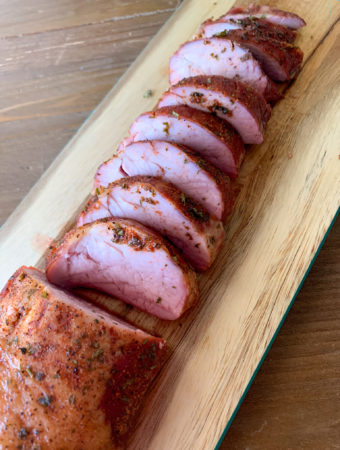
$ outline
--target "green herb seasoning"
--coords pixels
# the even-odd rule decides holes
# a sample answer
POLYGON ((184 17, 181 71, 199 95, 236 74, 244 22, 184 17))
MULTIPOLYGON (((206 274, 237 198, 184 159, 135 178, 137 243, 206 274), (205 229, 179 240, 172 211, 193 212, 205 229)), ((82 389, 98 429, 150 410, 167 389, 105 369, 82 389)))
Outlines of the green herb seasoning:
POLYGON ((178 117, 180 117, 178 113, 174 111, 172 111, 172 115, 178 119, 180 118, 178 117))
POLYGON ((35 377, 34 376, 34 375, 30 366, 28 367, 27 367, 26 371, 30 377, 31 378, 35 377))
POLYGON ((26 429, 27 428, 22 427, 22 429, 21 427, 18 433, 18 438, 24 440, 26 439, 29 433, 26 429))
POLYGON ((187 204, 186 203, 186 197, 184 193, 181 193, 181 200, 183 205, 187 204))
POLYGON ((48 292, 47 291, 43 291, 42 296, 43 298, 47 298, 48 296, 48 292))
POLYGON ((45 374, 42 372, 37 372, 35 375, 35 379, 38 381, 42 381, 45 377, 45 374))
POLYGON ((157 304, 161 303, 162 299, 161 297, 158 297, 156 301, 157 304))
POLYGON ((52 398, 51 396, 45 395, 43 396, 38 398, 38 400, 37 400, 39 404, 45 407, 49 406, 51 404, 52 398))
POLYGON ((169 130, 170 126, 168 122, 163 122, 164 127, 163 128, 163 132, 165 132, 168 136, 169 134, 169 130))
POLYGON ((154 92, 150 89, 149 89, 147 90, 146 90, 143 96, 144 98, 148 98, 152 97, 153 93, 154 92))

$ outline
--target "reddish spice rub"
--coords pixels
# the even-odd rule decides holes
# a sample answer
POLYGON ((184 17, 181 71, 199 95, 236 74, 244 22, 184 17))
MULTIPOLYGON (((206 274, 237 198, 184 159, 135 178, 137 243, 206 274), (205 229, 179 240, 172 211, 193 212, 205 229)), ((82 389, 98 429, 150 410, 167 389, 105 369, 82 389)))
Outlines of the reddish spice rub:
POLYGON ((112 182, 127 176, 146 175, 160 177, 167 181, 172 183, 184 193, 198 202, 211 214, 215 216, 220 220, 224 220, 231 212, 234 204, 234 197, 229 177, 219 170, 200 155, 185 146, 161 140, 135 141, 121 150, 118 155, 114 155, 111 159, 105 162, 98 168, 95 178, 95 189, 101 186, 106 187, 112 182))
POLYGON ((231 30, 240 29, 247 31, 261 32, 262 36, 282 42, 293 44, 296 38, 296 32, 282 25, 272 23, 264 19, 252 17, 247 17, 245 18, 236 20, 232 18, 215 20, 209 19, 202 23, 199 32, 199 37, 209 38, 213 36, 223 37, 228 36, 228 34, 231 30))
POLYGON ((260 63, 244 45, 226 37, 212 37, 208 39, 195 39, 182 44, 170 59, 170 84, 176 84, 184 78, 194 76, 205 75, 209 76, 218 75, 238 80, 248 84, 258 91, 269 102, 275 102, 282 97, 276 85, 267 75, 262 68, 260 63))
POLYGON ((198 76, 196 77, 190 77, 182 80, 164 93, 159 102, 159 106, 184 104, 207 112, 211 112, 230 123, 239 133, 245 143, 262 143, 265 129, 271 114, 271 108, 266 102, 262 95, 248 85, 242 82, 220 76, 198 76))
POLYGON ((230 9, 227 14, 223 15, 220 19, 227 19, 232 18, 236 20, 247 18, 259 18, 264 19, 272 23, 278 24, 292 29, 298 29, 306 25, 306 22, 300 17, 298 15, 265 5, 259 5, 251 4, 247 6, 237 6, 230 9))
POLYGON ((58 245, 53 248, 47 262, 47 278, 52 282, 63 287, 86 287, 100 290, 120 299, 162 319, 171 320, 177 319, 185 310, 191 307, 198 297, 198 288, 195 273, 183 259, 178 251, 166 240, 152 230, 132 220, 107 218, 90 223, 67 233, 58 245))
POLYGON ((243 160, 245 151, 242 140, 237 132, 228 124, 223 120, 208 113, 186 106, 181 105, 179 106, 163 107, 150 112, 144 113, 137 118, 130 128, 129 137, 122 142, 120 149, 133 142, 145 140, 150 140, 159 139, 187 146, 199 153, 206 159, 232 178, 236 178, 240 166, 243 160))
POLYGON ((0 324, 0 343, 2 351, 0 357, 0 428, 1 444, 6 448, 46 448, 54 450, 64 448, 72 450, 83 448, 98 450, 120 448, 125 440, 147 390, 159 369, 165 356, 165 341, 150 335, 50 284, 43 273, 33 268, 22 267, 15 273, 1 293, 0 324))
POLYGON ((183 256, 198 270, 202 271, 207 269, 211 266, 224 242, 225 233, 222 222, 213 217, 200 205, 173 185, 157 177, 145 176, 135 176, 121 179, 111 184, 106 188, 99 188, 100 193, 92 198, 85 209, 78 218, 78 227, 104 217, 123 217, 136 220, 166 236, 183 252, 183 256))
POLYGON ((266 34, 257 29, 251 30, 231 30, 226 37, 221 37, 221 39, 229 39, 247 48, 261 64, 266 74, 272 79, 276 81, 285 81, 296 77, 300 70, 303 57, 303 53, 299 48, 287 43, 268 38, 266 34))

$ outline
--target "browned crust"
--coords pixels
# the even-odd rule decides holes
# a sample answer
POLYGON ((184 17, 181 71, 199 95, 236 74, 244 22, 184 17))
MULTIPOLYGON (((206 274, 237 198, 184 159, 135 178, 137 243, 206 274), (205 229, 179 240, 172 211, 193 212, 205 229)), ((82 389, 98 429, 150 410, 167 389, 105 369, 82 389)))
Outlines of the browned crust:
POLYGON ((176 116, 180 121, 181 117, 197 123, 201 126, 205 128, 223 142, 229 149, 233 155, 236 167, 239 168, 244 158, 244 145, 241 138, 234 128, 225 121, 209 113, 182 105, 177 105, 175 106, 165 106, 151 113, 155 116, 160 115, 166 115, 170 117, 176 116))
POLYGON ((251 46, 255 46, 264 54, 268 56, 277 62, 285 73, 288 79, 292 79, 299 73, 303 57, 303 52, 299 48, 287 43, 268 38, 265 33, 264 33, 258 29, 247 30, 243 30, 232 30, 228 33, 227 38, 235 41, 251 50, 251 46))
POLYGON ((202 75, 200 76, 185 78, 168 90, 171 92, 178 86, 191 86, 198 89, 203 88, 211 91, 215 91, 240 103, 250 112, 258 123, 261 124, 260 128, 265 128, 271 114, 271 109, 261 94, 253 88, 247 84, 242 82, 217 75, 213 76, 206 76, 202 75))
MULTIPOLYGON (((71 240, 79 239, 83 236, 94 226, 101 224, 105 224, 109 233, 112 233, 112 241, 118 245, 128 245, 136 251, 142 251, 153 252, 161 249, 170 255, 170 257, 176 260, 183 271, 188 272, 192 269, 182 257, 178 250, 168 241, 155 231, 146 227, 138 222, 133 220, 109 217, 101 219, 95 221, 73 229, 66 233, 60 241, 51 247, 46 260, 46 266, 49 267, 62 251, 64 245, 71 240)), ((92 204, 98 200, 98 194, 92 198, 92 204)), ((102 188, 100 196, 110 188, 102 188)))
MULTIPOLYGON (((13 355, 20 364, 18 369, 8 367, 9 373, 20 371, 21 384, 11 383, 8 387, 7 394, 12 402, 21 397, 18 393, 25 388, 27 401, 25 405, 31 412, 29 414, 21 413, 20 419, 9 415, 11 426, 6 429, 4 438, 21 447, 22 441, 18 435, 19 430, 27 426, 28 431, 27 444, 33 448, 46 441, 58 446, 58 433, 64 418, 69 417, 71 422, 80 426, 72 432, 72 443, 82 449, 90 425, 90 437, 95 431, 95 426, 99 424, 93 416, 95 410, 87 400, 82 390, 86 385, 90 399, 99 387, 101 395, 98 404, 93 405, 103 410, 112 430, 112 445, 121 445, 126 438, 134 417, 140 408, 142 400, 150 383, 161 367, 165 356, 165 341, 145 333, 137 333, 132 330, 119 330, 101 318, 99 308, 94 320, 88 318, 88 314, 75 306, 66 304, 51 292, 40 279, 34 277, 31 270, 42 273, 36 269, 23 266, 16 271, 1 294, 2 302, 10 305, 9 309, 3 309, 0 319, 1 338, 10 343, 4 350, 9 356, 13 355), (38 425, 41 413, 56 418, 57 430, 52 426, 42 430, 36 434, 32 433, 32 424, 38 425), (20 321, 30 309, 34 310, 29 333, 20 332, 20 321), (37 367, 42 371, 38 387, 36 383, 25 383, 25 378, 33 377, 37 378, 37 367), (70 403, 70 399, 64 396, 70 392, 74 393, 75 403, 70 403), (39 401, 39 397, 49 397, 44 404, 39 401), (129 403, 124 401, 124 396, 129 396, 129 403), (44 320, 45 313, 52 320, 44 320), (77 361, 76 367, 72 362, 76 357, 77 361), (7 312, 16 313, 8 317, 7 312), (65 409, 65 403, 72 405, 65 409), (99 342, 94 348, 93 342, 99 342), (44 391, 50 395, 43 396, 44 391), (32 368, 28 374, 27 368, 32 368)), ((71 432, 69 423, 65 421, 64 425, 67 433, 71 432)), ((105 448, 111 443, 105 441, 105 448)))
MULTIPOLYGON (((219 169, 196 152, 184 145, 173 143, 171 143, 172 146, 181 149, 192 162, 198 166, 199 170, 205 172, 207 176, 214 180, 222 196, 223 205, 224 207, 223 211, 222 220, 225 220, 227 216, 231 213, 234 203, 234 196, 231 185, 230 177, 224 173, 219 169)), ((147 142, 152 144, 153 141, 140 141, 143 142, 147 142)))
POLYGON ((51 248, 46 261, 47 273, 54 263, 63 253, 70 243, 80 239, 92 229, 98 225, 105 225, 108 234, 112 235, 112 242, 118 245, 127 245, 131 247, 136 251, 143 251, 154 252, 160 250, 166 252, 176 265, 177 264, 184 274, 188 290, 188 296, 184 305, 182 313, 193 305, 197 301, 199 292, 197 283, 196 274, 189 264, 185 261, 180 252, 168 241, 155 231, 148 228, 136 221, 128 219, 113 218, 111 217, 98 220, 84 225, 78 228, 73 229, 64 235, 60 242, 56 244, 51 248))
POLYGON ((275 14, 282 17, 289 17, 294 18, 300 20, 301 26, 305 26, 306 22, 302 18, 296 14, 278 9, 273 7, 252 4, 247 6, 236 6, 230 9, 226 14, 222 16, 222 18, 228 15, 232 15, 241 13, 242 14, 247 14, 251 15, 258 14, 266 14, 270 13, 275 14))
MULTIPOLYGON (((296 36, 296 32, 293 30, 278 24, 275 24, 264 19, 256 18, 247 18, 236 20, 228 17, 228 21, 236 23, 240 25, 244 31, 257 31, 261 32, 263 36, 268 38, 277 40, 281 42, 286 42, 291 44, 295 42, 296 36)), ((227 20, 222 18, 215 21, 211 19, 206 20, 201 26, 200 31, 201 34, 204 35, 204 26, 209 24, 216 23, 225 23, 227 20)), ((227 31, 221 35, 227 36, 230 33, 227 31)))

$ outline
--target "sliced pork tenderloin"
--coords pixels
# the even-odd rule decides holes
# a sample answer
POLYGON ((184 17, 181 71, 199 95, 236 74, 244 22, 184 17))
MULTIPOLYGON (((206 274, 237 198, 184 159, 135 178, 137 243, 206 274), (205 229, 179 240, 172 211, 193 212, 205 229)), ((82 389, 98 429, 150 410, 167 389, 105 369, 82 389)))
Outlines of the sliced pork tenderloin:
MULTIPOLYGON (((125 448, 125 444, 148 389, 163 363, 166 349, 164 340, 153 336, 90 304, 50 283, 42 272, 33 268, 21 267, 8 282, 0 296, 0 346, 1 350, 0 365, 0 385, 1 449, 64 449, 73 450, 86 449, 97 450, 125 448)), ((76 265, 84 265, 78 257, 76 265)), ((71 265, 66 269, 72 271, 76 267, 71 265)))
POLYGON ((303 58, 303 53, 299 48, 287 43, 268 38, 265 34, 255 28, 254 30, 231 30, 226 37, 222 37, 223 40, 228 39, 238 43, 248 49, 260 63, 265 73, 273 80, 283 82, 295 78, 300 71, 303 58))
POLYGON ((242 140, 237 132, 223 120, 208 113, 185 106, 175 106, 171 107, 164 107, 151 112, 145 113, 138 117, 131 127, 128 138, 124 140, 120 147, 120 150, 126 146, 133 142, 145 140, 163 140, 187 146, 199 153, 206 159, 232 178, 236 178, 238 174, 238 170, 244 158, 244 146, 242 140))
POLYGON ((300 28, 306 25, 306 22, 300 17, 298 15, 265 5, 259 5, 251 4, 247 6, 237 6, 230 9, 227 14, 223 15, 220 19, 229 20, 227 19, 241 20, 251 18, 257 18, 264 19, 272 23, 287 27, 295 30, 300 28))
POLYGON ((239 133, 245 144, 259 144, 263 142, 264 134, 266 126, 271 114, 271 108, 266 102, 263 96, 247 84, 220 76, 198 76, 184 79, 165 92, 158 103, 158 107, 180 105, 186 105, 208 112, 212 112, 232 125, 239 133))
POLYGON ((225 37, 213 37, 208 39, 197 39, 184 43, 170 59, 170 84, 173 85, 185 78, 203 75, 219 75, 247 83, 261 94, 269 102, 274 102, 283 97, 275 84, 264 72, 260 64, 252 54, 245 46, 225 37))
POLYGON ((121 179, 111 184, 106 188, 100 188, 100 193, 92 198, 78 219, 78 226, 106 217, 119 217, 137 220, 141 223, 152 228, 169 238, 176 246, 182 250, 185 257, 197 270, 204 271, 210 267, 223 244, 225 235, 222 222, 210 216, 206 209, 186 195, 173 185, 159 178, 148 176, 136 176, 121 179))
POLYGON ((48 261, 46 273, 49 280, 58 285, 69 288, 74 287, 84 287, 97 289, 120 299, 162 319, 171 320, 176 319, 198 299, 198 289, 195 273, 183 259, 178 251, 168 242, 157 233, 134 221, 114 218, 109 218, 96 221, 73 230, 66 234, 62 241, 52 251, 48 261))
POLYGON ((282 42, 293 44, 296 38, 296 32, 293 30, 277 24, 272 23, 264 19, 250 17, 244 19, 236 20, 231 18, 226 20, 222 19, 215 20, 209 19, 202 23, 198 35, 201 38, 209 38, 214 36, 221 37, 226 37, 231 30, 257 31, 261 32, 262 36, 282 42))
POLYGON ((200 203, 211 214, 220 220, 224 220, 231 212, 234 201, 230 178, 195 152, 184 146, 154 139, 153 141, 141 141, 133 143, 124 148, 120 153, 101 165, 95 177, 95 190, 101 186, 106 187, 112 182, 122 178, 122 172, 125 176, 146 175, 160 177, 172 183, 184 193, 200 203))

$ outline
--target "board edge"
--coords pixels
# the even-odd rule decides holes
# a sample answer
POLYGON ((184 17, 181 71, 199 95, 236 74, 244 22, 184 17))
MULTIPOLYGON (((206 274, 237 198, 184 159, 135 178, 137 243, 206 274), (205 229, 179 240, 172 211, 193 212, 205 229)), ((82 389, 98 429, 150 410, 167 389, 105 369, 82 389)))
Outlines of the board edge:
POLYGON ((340 208, 339 206, 328 228, 315 253, 292 298, 278 326, 267 347, 262 356, 249 381, 233 412, 215 446, 214 450, 218 450, 227 434, 243 402, 255 379, 260 369, 272 346, 294 303, 320 252, 339 215, 340 208))

